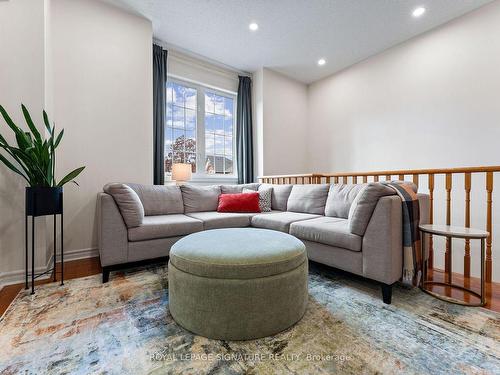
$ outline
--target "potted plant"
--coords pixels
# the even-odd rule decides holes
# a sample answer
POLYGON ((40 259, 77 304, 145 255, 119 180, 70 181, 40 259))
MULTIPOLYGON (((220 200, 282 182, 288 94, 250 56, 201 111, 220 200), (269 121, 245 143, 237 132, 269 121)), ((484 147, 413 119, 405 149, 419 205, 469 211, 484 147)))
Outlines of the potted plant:
POLYGON ((43 136, 36 127, 26 107, 22 105, 22 111, 29 131, 25 131, 15 124, 4 108, 0 104, 0 112, 7 125, 15 135, 16 145, 10 145, 0 133, 0 148, 5 152, 0 154, 0 160, 3 164, 26 180, 27 184, 26 191, 26 215, 37 216, 57 214, 62 214, 62 186, 69 182, 77 183, 73 180, 82 172, 85 167, 80 167, 72 171, 60 180, 56 181, 55 173, 56 169, 56 150, 62 139, 64 132, 63 128, 56 136, 55 125, 51 127, 47 114, 43 110, 43 118, 46 130, 43 136))

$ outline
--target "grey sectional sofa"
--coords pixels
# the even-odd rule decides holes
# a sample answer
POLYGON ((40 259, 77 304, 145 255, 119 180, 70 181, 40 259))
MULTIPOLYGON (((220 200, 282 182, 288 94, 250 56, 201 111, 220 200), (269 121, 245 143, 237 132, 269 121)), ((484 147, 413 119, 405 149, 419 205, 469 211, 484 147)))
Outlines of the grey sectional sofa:
MULTIPOLYGON (((389 304, 391 300, 392 284, 399 280, 402 274, 402 207, 400 198, 388 187, 378 183, 354 185, 276 185, 260 184, 205 186, 186 185, 182 186, 161 186, 126 184, 125 188, 134 190, 135 201, 131 202, 112 189, 118 185, 106 185, 97 198, 98 220, 98 242, 104 282, 108 281, 110 270, 128 266, 136 262, 168 256, 170 248, 177 240, 188 234, 209 229, 235 227, 258 227, 290 233, 303 241, 306 246, 309 259, 330 266, 372 279, 381 283, 383 300, 389 304), (220 213, 216 211, 219 194, 242 192, 243 188, 254 190, 265 189, 272 188, 272 211, 255 214, 241 213, 220 213)), ((428 223, 429 197, 424 194, 418 194, 421 212, 420 223, 428 223)))

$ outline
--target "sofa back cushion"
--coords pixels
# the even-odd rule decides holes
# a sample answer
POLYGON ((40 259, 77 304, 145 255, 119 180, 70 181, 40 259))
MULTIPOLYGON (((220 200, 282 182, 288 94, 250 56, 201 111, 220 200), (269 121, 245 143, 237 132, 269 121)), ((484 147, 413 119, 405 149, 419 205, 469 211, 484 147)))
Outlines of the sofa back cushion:
POLYGON ((341 218, 347 219, 349 215, 349 211, 352 204, 359 192, 363 189, 366 184, 335 184, 330 186, 328 196, 325 207, 325 216, 341 218))
POLYGON ((255 191, 259 190, 258 189, 260 184, 258 183, 249 183, 247 184, 241 184, 225 185, 221 185, 221 193, 224 194, 233 194, 242 193, 243 189, 247 189, 255 191))
POLYGON ((128 228, 138 227, 142 224, 144 217, 144 208, 136 192, 127 185, 120 183, 111 183, 104 186, 104 192, 111 195, 115 201, 119 209, 125 223, 128 228))
POLYGON ((145 214, 147 216, 157 215, 178 214, 184 213, 184 208, 182 194, 179 186, 171 185, 146 185, 131 183, 126 185, 128 185, 136 192, 140 199, 144 208, 145 214))
POLYGON ((287 204, 287 211, 314 214, 324 215, 325 211, 325 206, 330 185, 324 184, 319 184, 317 185, 294 185, 289 196, 287 204))
POLYGON ((261 184, 259 187, 259 191, 270 187, 273 189, 272 194, 272 210, 287 211, 287 204, 293 185, 289 184, 284 184, 282 185, 278 184, 261 184))
POLYGON ((205 186, 197 186, 188 184, 181 186, 182 195, 184 204, 185 213, 194 212, 217 211, 219 195, 221 194, 221 189, 219 185, 205 186))
POLYGON ((349 220, 349 228, 352 233, 360 236, 364 235, 369 222, 380 197, 397 194, 393 189, 381 183, 373 182, 365 185, 355 198, 350 208, 348 220, 349 220))

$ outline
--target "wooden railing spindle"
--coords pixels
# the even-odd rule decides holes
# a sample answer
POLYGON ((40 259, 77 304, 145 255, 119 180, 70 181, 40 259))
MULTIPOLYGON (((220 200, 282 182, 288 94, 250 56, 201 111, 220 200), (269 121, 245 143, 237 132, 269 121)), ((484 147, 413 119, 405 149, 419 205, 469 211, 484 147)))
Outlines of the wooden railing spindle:
MULTIPOLYGON (((446 225, 451 225, 451 197, 452 181, 452 177, 451 173, 446 173, 445 178, 446 200, 446 225)), ((451 245, 451 238, 446 238, 445 261, 445 272, 447 276, 447 280, 450 284, 452 276, 451 271, 451 257, 450 253, 451 245)))
MULTIPOLYGON (((464 176, 465 200, 465 217, 464 221, 465 227, 470 228, 470 203, 471 181, 471 173, 465 173, 464 176)), ((464 256, 464 277, 470 277, 470 239, 465 239, 464 256)))
POLYGON ((486 282, 492 282, 492 202, 493 180, 493 172, 487 172, 486 175, 487 204, 487 214, 486 229, 489 233, 486 242, 486 277, 485 275, 486 282))
MULTIPOLYGON (((433 211, 434 183, 434 174, 428 174, 428 178, 429 200, 429 223, 433 225, 433 217, 434 209, 433 211)), ((428 258, 428 266, 431 270, 433 267, 433 239, 432 235, 429 235, 429 245, 428 249, 429 253, 428 258)))

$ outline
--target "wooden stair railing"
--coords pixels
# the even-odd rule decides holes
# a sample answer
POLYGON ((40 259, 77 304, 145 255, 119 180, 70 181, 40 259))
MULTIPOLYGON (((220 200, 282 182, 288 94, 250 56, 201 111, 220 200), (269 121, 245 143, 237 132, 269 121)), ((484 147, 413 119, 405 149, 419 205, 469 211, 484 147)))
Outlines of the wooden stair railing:
MULTIPOLYGON (((446 224, 452 225, 452 203, 453 177, 457 175, 464 175, 465 204, 464 225, 469 228, 471 224, 471 199, 472 175, 483 174, 485 178, 486 206, 486 229, 490 234, 486 242, 486 281, 491 283, 492 279, 492 196, 494 185, 494 174, 500 172, 500 166, 485 166, 481 167, 465 167, 457 168, 400 170, 338 173, 319 173, 264 176, 258 178, 261 183, 282 184, 323 184, 352 183, 354 184, 396 179, 405 180, 407 176, 411 176, 411 180, 420 188, 420 176, 427 176, 427 187, 430 198, 430 223, 434 222, 435 190, 435 175, 444 175, 446 198, 445 205, 446 212, 445 216, 446 224)), ((466 239, 464 249, 464 277, 470 277, 470 242, 466 239)), ((449 260, 449 243, 447 240, 445 252, 445 269, 448 279, 451 277, 449 260)), ((432 236, 429 236, 429 267, 433 268, 434 261, 432 236)))

